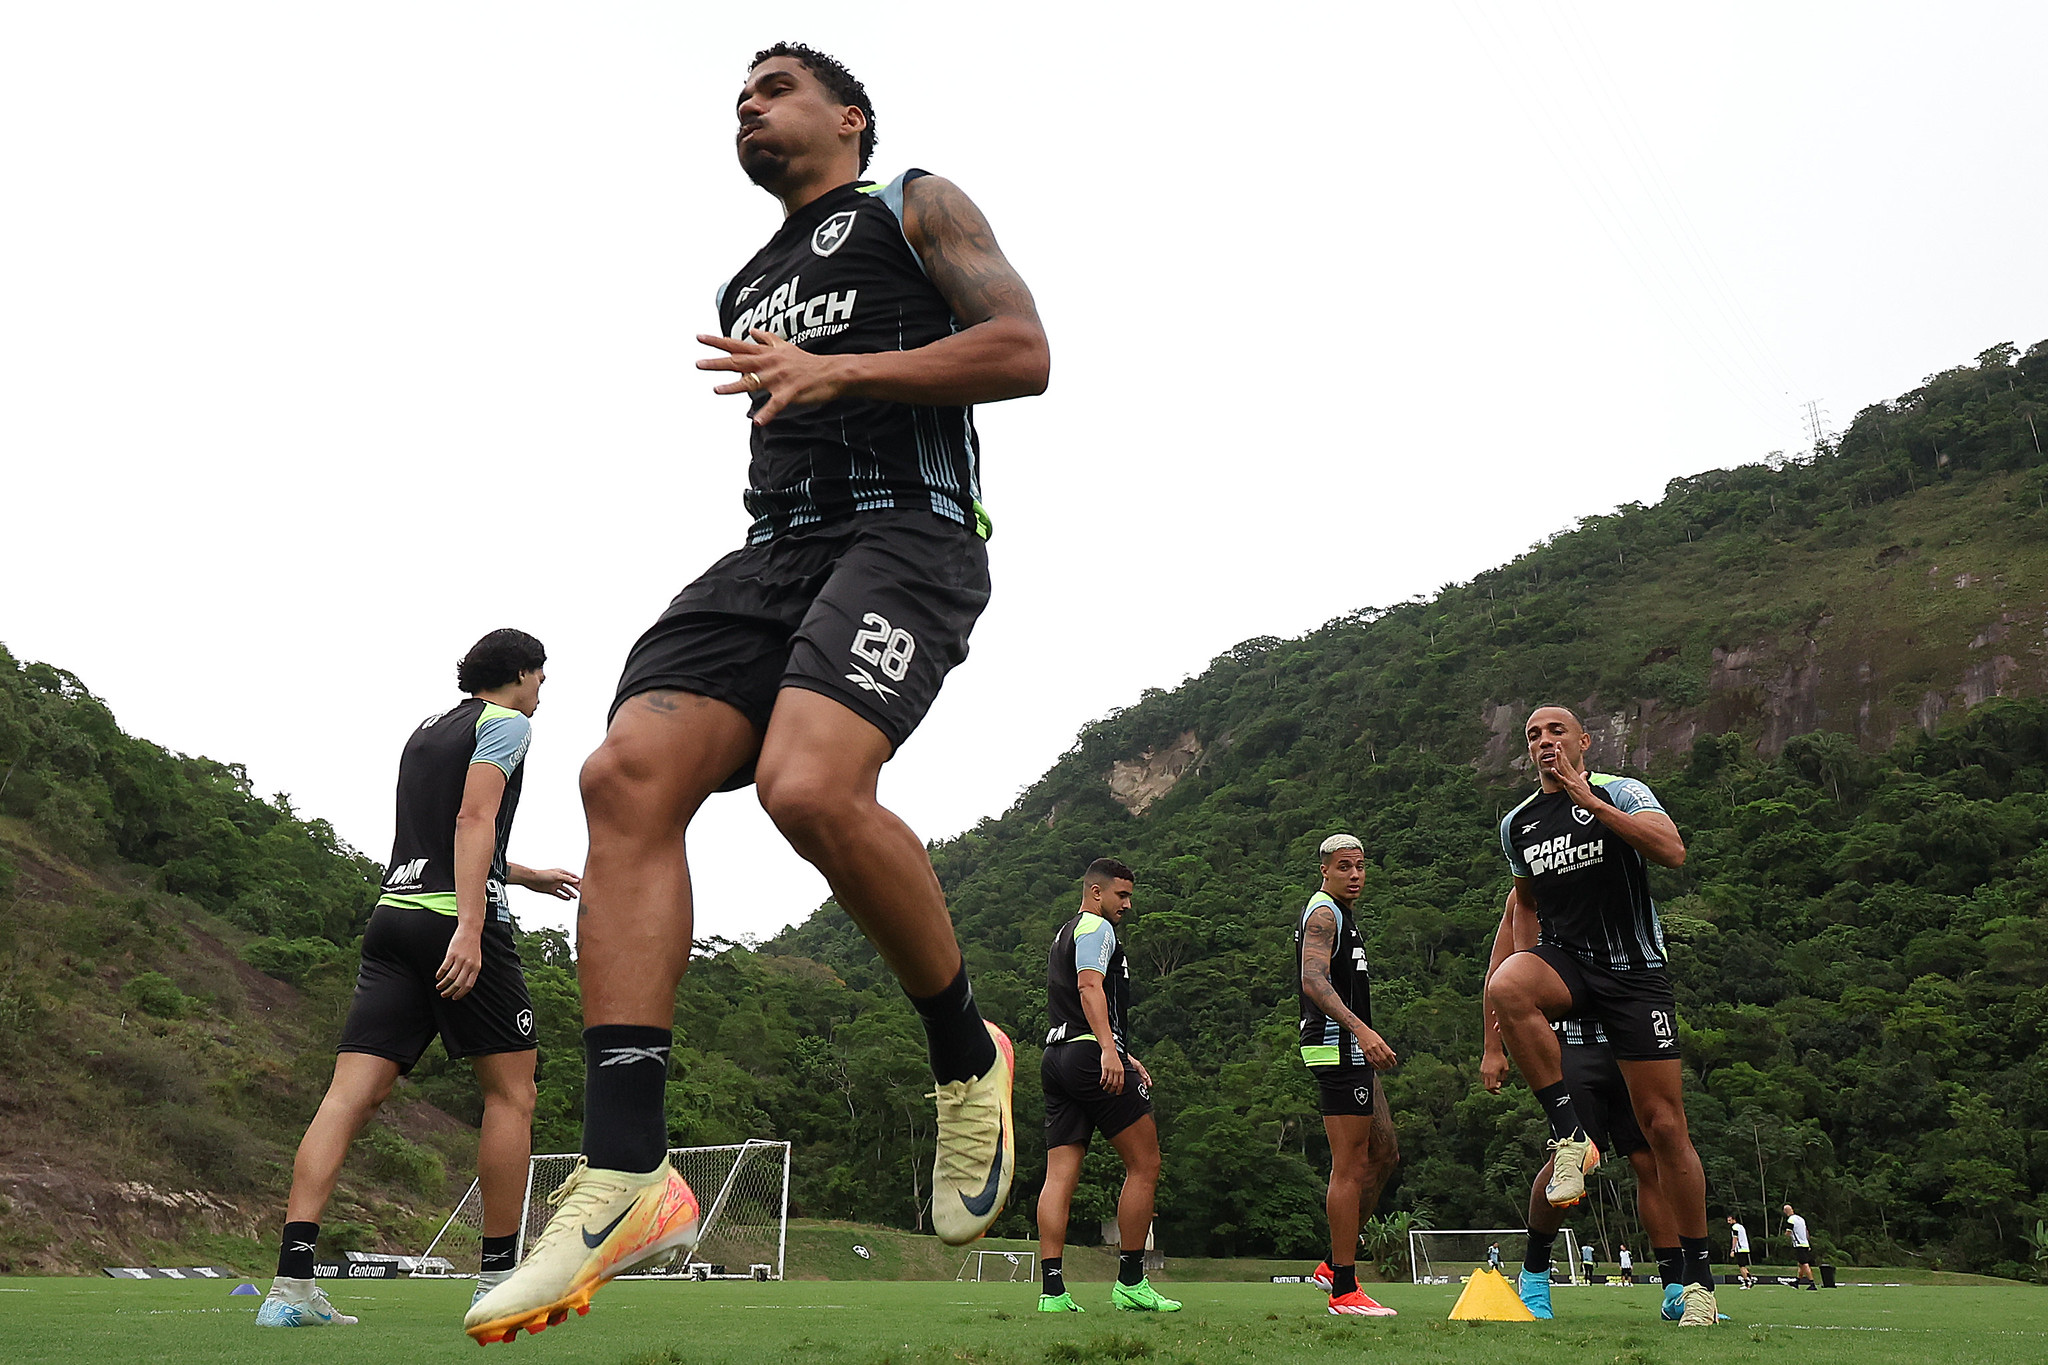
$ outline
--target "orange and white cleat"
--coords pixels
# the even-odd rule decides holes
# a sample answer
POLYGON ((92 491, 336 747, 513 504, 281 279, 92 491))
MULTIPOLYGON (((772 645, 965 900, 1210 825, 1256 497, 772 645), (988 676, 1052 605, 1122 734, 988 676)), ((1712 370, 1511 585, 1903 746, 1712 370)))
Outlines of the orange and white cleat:
POLYGON ((1310 1278, 1311 1283, 1328 1293, 1334 1288, 1334 1274, 1329 1263, 1325 1261, 1320 1263, 1310 1278))
POLYGON ((1360 1290, 1355 1289, 1343 1296, 1332 1296, 1329 1300, 1328 1312, 1332 1315, 1345 1315, 1385 1317, 1397 1316, 1397 1311, 1379 1304, 1360 1290))
POLYGON ((675 1250, 694 1249, 699 1235, 699 1205, 689 1185, 664 1161, 654 1171, 643 1174, 591 1168, 583 1161, 548 1201, 558 1209, 519 1267, 473 1304, 465 1318, 465 1332, 480 1344, 514 1341, 522 1329, 533 1335, 566 1321, 570 1313, 587 1314, 592 1295, 612 1278, 675 1250))

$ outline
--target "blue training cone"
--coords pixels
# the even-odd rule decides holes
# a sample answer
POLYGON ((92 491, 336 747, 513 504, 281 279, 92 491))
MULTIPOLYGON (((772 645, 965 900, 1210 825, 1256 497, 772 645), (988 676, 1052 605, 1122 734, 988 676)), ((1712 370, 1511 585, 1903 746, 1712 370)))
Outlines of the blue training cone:
POLYGON ((230 1296, 259 1296, 259 1291, 252 1283, 243 1283, 230 1290, 230 1296))

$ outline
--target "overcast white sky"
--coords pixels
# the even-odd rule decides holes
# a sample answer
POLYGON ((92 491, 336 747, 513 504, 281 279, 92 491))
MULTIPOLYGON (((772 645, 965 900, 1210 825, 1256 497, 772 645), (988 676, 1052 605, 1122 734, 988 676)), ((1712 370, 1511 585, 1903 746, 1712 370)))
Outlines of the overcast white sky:
MULTIPOLYGON (((395 758, 411 725, 454 702, 453 662, 484 630, 511 623, 539 634, 552 654, 512 856, 580 867, 585 841, 573 777, 596 740, 626 648, 676 591, 743 534, 744 415, 691 368, 715 288, 777 227, 778 210, 733 164, 731 106, 753 49, 785 36, 837 53, 866 81, 878 109, 877 179, 919 164, 974 195, 1037 296, 1054 348, 1049 394, 981 410, 996 592, 967 662, 883 780, 885 798, 932 839, 1004 809, 1095 717, 1184 678, 1228 646, 1464 580, 1584 514, 1658 496, 1667 479, 1803 446, 1798 405, 1819 399, 1835 424, 1996 342, 2048 336, 2048 182, 2038 173, 2048 8, 2029 4, 1140 6, 321 4, 1 4, 0 9, 0 642, 78 672, 134 734, 232 761, 381 860, 388 850, 395 758)), ((806 914, 826 892, 744 794, 715 800, 693 839, 701 933, 764 934, 806 914)), ((568 909, 519 892, 526 922, 567 921, 568 909)))

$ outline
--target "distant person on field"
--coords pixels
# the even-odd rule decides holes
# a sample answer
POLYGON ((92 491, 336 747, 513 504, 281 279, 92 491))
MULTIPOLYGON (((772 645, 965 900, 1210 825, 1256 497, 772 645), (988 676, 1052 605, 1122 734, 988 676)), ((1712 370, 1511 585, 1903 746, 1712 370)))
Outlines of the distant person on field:
POLYGON ((1792 1244, 1793 1258, 1798 1267, 1795 1288, 1804 1288, 1817 1291, 1818 1287, 1813 1271, 1811 1246, 1807 1221, 1795 1212, 1793 1206, 1788 1203, 1783 1206, 1783 1213, 1787 1221, 1787 1234, 1792 1244))
MULTIPOLYGON (((1561 1067, 1589 1139, 1600 1152, 1624 1154, 1638 1177, 1638 1203, 1644 1228, 1650 1237, 1664 1288, 1661 1316, 1675 1323, 1683 1318, 1684 1263, 1681 1249, 1654 1155, 1635 1118, 1633 1102, 1604 1030, 1595 1019, 1564 1020, 1551 1026, 1560 1043, 1561 1067)), ((1529 1233, 1516 1291, 1537 1319, 1552 1319, 1551 1276, 1555 1238, 1564 1225, 1565 1212, 1546 1198, 1554 1169, 1547 1161, 1531 1185, 1527 1215, 1529 1233)), ((1484 1048, 1480 1080, 1489 1093, 1498 1093, 1511 1067, 1490 1001, 1482 997, 1484 1048)), ((1511 952, 1535 946, 1537 930, 1532 917, 1515 915, 1513 898, 1508 899, 1489 962, 1489 976, 1511 952)))
POLYGON ((1501 1247, 1495 1242, 1489 1245, 1487 1252, 1489 1267, 1496 1271, 1500 1271, 1502 1260, 1501 1247))
POLYGON ((1175 1312, 1183 1305, 1158 1294, 1148 1283, 1143 1264, 1160 1165, 1158 1135, 1149 1100, 1152 1078, 1128 1047, 1129 973, 1125 950, 1116 933, 1131 907, 1136 874, 1115 858, 1099 858, 1084 873, 1079 911, 1054 936, 1048 964, 1048 1031, 1041 1069, 1045 1108, 1046 1174, 1037 1205, 1042 1277, 1040 1312, 1081 1312, 1063 1280, 1063 1255, 1070 1208, 1092 1132, 1100 1131, 1122 1158, 1126 1173, 1118 1204, 1119 1269, 1110 1302, 1121 1310, 1175 1312))
POLYGON ((1312 1278, 1329 1293, 1329 1313, 1337 1315, 1395 1316, 1362 1292, 1355 1277, 1361 1223, 1374 1207, 1400 1156, 1378 1072, 1396 1066, 1397 1056, 1370 1024, 1369 969, 1353 908, 1365 885, 1365 860, 1361 842, 1350 834, 1334 834, 1320 844, 1321 886, 1298 916, 1296 936, 1302 1058, 1317 1081, 1324 1124, 1333 1157, 1326 1197, 1331 1253, 1312 1278))
POLYGON ((1685 1282, 1681 1326, 1714 1326, 1719 1320, 1708 1253, 1704 1171, 1687 1129, 1674 990, 1658 915, 1648 887, 1647 866, 1679 867, 1686 858, 1684 839, 1647 784, 1585 771, 1590 736, 1570 708, 1550 704, 1534 710, 1524 727, 1528 755, 1541 786, 1499 822, 1498 841, 1513 874, 1512 913, 1536 917, 1537 946, 1512 953, 1494 970, 1486 986, 1507 1050, 1534 1091, 1552 1132, 1552 1182, 1545 1197, 1564 1208, 1584 1198, 1586 1177, 1601 1161, 1563 1074, 1554 1021, 1591 1017, 1601 1024, 1628 1088, 1635 1116, 1651 1146, 1678 1231, 1685 1282))
POLYGON ((506 889, 508 882, 563 900, 575 898, 579 877, 560 868, 537 871, 508 862, 506 852, 542 682, 545 651, 533 636, 507 628, 485 635, 458 664, 458 684, 469 699, 422 722, 404 746, 397 787, 396 833, 381 895, 363 936, 360 971, 328 1091, 297 1152, 276 1278, 256 1317, 258 1327, 351 1324, 357 1319, 336 1313, 312 1278, 319 1223, 352 1140, 438 1033, 450 1059, 470 1059, 485 1100, 477 1170, 483 1201, 482 1271, 475 1298, 511 1273, 526 1182, 535 1087, 535 1019, 514 942, 506 889))
POLYGON ((1746 1228, 1732 1214, 1726 1216, 1731 1244, 1731 1257, 1738 1269, 1738 1280, 1741 1288, 1746 1290, 1754 1285, 1755 1277, 1751 1268, 1751 1248, 1746 1228))
POLYGON ((1627 1245, 1623 1245, 1620 1250, 1618 1261, 1620 1276, 1624 1283, 1633 1284, 1634 1280, 1632 1251, 1627 1245))

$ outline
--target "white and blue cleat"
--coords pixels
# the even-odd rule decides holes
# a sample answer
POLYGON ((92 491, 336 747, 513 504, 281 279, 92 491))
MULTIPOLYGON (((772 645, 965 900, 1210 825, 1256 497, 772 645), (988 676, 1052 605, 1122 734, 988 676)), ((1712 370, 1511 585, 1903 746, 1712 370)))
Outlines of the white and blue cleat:
POLYGON ((1521 1300, 1535 1318, 1541 1320, 1549 1320, 1554 1318, 1551 1300, 1551 1278, 1548 1272, 1531 1272, 1524 1267, 1519 1273, 1517 1284, 1517 1292, 1521 1300))
POLYGON ((258 1327, 313 1327, 356 1324, 356 1317, 339 1313, 316 1284, 310 1280, 290 1280, 278 1276, 269 1294, 258 1307, 255 1320, 258 1327))
MULTIPOLYGON (((1684 1286, 1673 1284, 1664 1286, 1664 1295, 1660 1314, 1664 1321, 1680 1322, 1684 1315, 1684 1286)), ((1717 1312, 1717 1321, 1725 1322, 1730 1320, 1729 1315, 1717 1312)))

